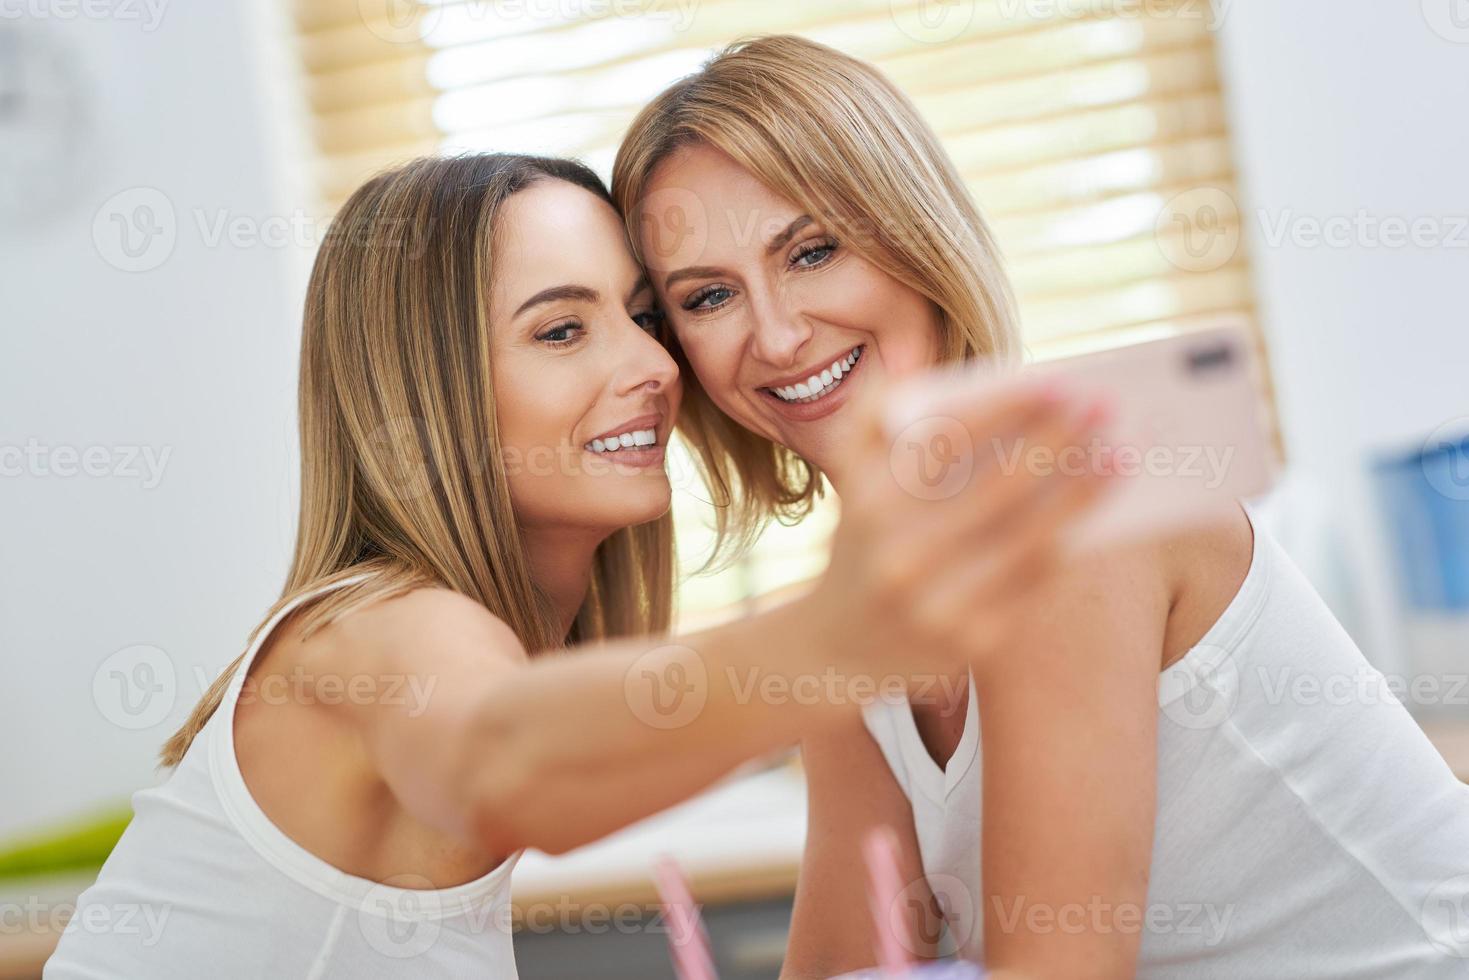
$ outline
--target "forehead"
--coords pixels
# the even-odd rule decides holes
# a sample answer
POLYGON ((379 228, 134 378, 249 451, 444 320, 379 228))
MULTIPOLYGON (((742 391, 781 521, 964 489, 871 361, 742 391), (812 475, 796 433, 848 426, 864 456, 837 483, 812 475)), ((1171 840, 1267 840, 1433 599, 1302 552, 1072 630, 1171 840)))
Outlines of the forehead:
POLYGON ((553 285, 580 283, 602 288, 637 271, 626 241, 623 227, 611 205, 590 192, 567 182, 549 178, 539 180, 509 198, 501 208, 495 232, 494 274, 491 292, 491 309, 508 313, 531 294, 553 285))
POLYGON ((800 214, 799 206, 780 195, 723 152, 709 146, 698 144, 680 148, 656 168, 637 210, 637 230, 645 261, 651 270, 665 272, 691 265, 722 261, 748 249, 763 251, 765 243, 800 214))

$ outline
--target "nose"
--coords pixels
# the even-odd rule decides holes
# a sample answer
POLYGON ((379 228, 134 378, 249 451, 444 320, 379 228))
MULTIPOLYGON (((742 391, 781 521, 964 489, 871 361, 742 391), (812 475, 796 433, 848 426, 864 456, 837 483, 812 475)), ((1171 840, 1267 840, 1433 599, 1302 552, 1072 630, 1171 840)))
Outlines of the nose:
POLYGON ((753 318, 751 345, 753 356, 773 367, 787 369, 798 363, 800 352, 812 336, 812 328, 809 322, 787 302, 779 293, 751 297, 751 307, 753 318))
POLYGON ((630 333, 626 345, 627 354, 618 373, 615 387, 620 395, 637 393, 641 390, 649 394, 665 394, 679 381, 679 371, 676 363, 667 349, 658 340, 637 324, 629 320, 627 326, 630 333))

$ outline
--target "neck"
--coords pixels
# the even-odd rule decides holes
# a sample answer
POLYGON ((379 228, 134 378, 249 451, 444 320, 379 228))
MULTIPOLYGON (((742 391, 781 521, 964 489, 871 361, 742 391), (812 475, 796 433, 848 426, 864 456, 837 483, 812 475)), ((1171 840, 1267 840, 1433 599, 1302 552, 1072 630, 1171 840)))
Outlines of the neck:
POLYGON ((590 583, 592 564, 596 549, 607 534, 583 528, 541 528, 523 530, 522 537, 525 544, 533 582, 551 601, 563 636, 569 631, 585 599, 590 583))
POLYGON ((846 460, 838 459, 830 465, 822 465, 821 471, 824 478, 839 499, 842 495, 845 472, 842 464, 846 460))

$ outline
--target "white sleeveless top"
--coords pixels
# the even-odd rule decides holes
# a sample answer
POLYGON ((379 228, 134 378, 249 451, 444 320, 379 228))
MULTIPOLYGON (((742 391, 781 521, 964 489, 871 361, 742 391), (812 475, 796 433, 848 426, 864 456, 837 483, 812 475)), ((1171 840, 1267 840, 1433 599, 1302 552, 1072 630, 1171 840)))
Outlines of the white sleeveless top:
MULTIPOLYGON (((1199 644, 1160 676, 1156 829, 1146 905, 1106 921, 1142 932, 1138 978, 1332 978, 1436 978, 1469 976, 1469 787, 1462 785, 1276 542, 1257 526, 1251 568, 1235 599, 1199 644)), ((869 705, 863 719, 911 804, 924 870, 947 915, 950 938, 966 958, 983 962, 981 863, 981 759, 978 710, 971 680, 969 707, 961 741, 943 770, 925 750, 907 700, 869 705)), ((1010 901, 994 911, 1014 926, 1094 922, 1092 909, 1054 910, 1051 918, 1023 918, 1029 910, 1010 901)))
MULTIPOLYGON (((76 911, 43 975, 46 980, 149 977, 159 980, 194 980, 203 976, 364 980, 433 977, 497 980, 516 977, 510 922, 510 875, 519 852, 479 879, 448 889, 428 890, 410 875, 378 883, 343 872, 304 849, 273 824, 252 798, 236 762, 233 734, 234 709, 250 666, 268 635, 291 610, 329 587, 300 598, 277 613, 260 631, 229 684, 221 704, 165 783, 133 794, 134 817, 92 886, 79 897, 76 911), (88 929, 89 918, 112 926, 88 929)), ((337 588, 362 580, 360 576, 338 583, 337 588)))

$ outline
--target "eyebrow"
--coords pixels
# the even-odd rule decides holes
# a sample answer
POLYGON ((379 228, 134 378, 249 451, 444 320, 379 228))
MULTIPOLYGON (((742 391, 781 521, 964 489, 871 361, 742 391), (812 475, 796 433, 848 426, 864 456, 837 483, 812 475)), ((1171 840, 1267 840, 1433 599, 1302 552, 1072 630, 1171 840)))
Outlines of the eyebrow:
POLYGON ((771 238, 766 245, 766 255, 772 254, 789 242, 801 229, 814 222, 810 215, 801 215, 795 219, 781 231, 771 238))
POLYGON ((520 305, 513 316, 517 317, 529 309, 542 304, 566 300, 571 300, 594 303, 600 300, 600 293, 590 287, 566 284, 547 288, 537 292, 520 305))
MULTIPOLYGON (((539 291, 526 300, 515 312, 514 318, 536 306, 553 302, 569 300, 590 303, 598 303, 601 299, 601 295, 597 290, 583 285, 563 284, 539 291)), ((628 293, 626 300, 627 304, 641 292, 649 288, 650 284, 646 274, 640 276, 628 293)))
MULTIPOLYGON (((765 253, 770 256, 788 243, 800 230, 814 222, 810 215, 801 215, 770 239, 765 246, 765 253)), ((713 278, 723 275, 723 270, 710 266, 692 266, 673 271, 665 279, 663 288, 667 289, 677 282, 688 279, 713 278)))

